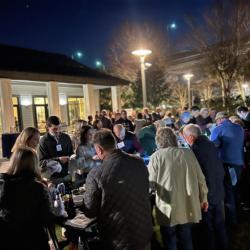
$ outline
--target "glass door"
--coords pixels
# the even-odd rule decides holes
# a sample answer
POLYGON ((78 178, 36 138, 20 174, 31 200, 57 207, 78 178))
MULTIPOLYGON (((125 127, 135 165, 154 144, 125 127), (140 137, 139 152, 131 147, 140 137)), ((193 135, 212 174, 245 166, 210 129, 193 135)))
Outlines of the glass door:
POLYGON ((46 131, 46 121, 48 117, 48 106, 47 97, 34 97, 33 100, 34 106, 34 115, 35 125, 41 133, 45 133, 46 131))
POLYGON ((13 107, 15 123, 15 130, 16 132, 20 132, 23 129, 22 122, 21 110, 19 101, 19 97, 18 96, 14 96, 12 97, 13 107))

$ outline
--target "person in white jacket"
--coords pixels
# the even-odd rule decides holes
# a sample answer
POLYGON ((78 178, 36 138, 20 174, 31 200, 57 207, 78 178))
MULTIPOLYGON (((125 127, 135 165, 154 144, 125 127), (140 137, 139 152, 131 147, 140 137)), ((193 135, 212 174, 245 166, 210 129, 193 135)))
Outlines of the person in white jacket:
POLYGON ((172 250, 177 249, 177 237, 180 245, 180 249, 185 250, 192 250, 191 223, 198 223, 201 219, 201 208, 206 212, 208 208, 207 195, 208 190, 205 179, 198 162, 192 151, 186 148, 178 148, 177 138, 173 130, 166 127, 158 129, 156 136, 156 142, 158 149, 151 157, 148 167, 149 175, 149 179, 152 187, 156 192, 156 218, 160 226, 163 242, 165 249, 172 250))

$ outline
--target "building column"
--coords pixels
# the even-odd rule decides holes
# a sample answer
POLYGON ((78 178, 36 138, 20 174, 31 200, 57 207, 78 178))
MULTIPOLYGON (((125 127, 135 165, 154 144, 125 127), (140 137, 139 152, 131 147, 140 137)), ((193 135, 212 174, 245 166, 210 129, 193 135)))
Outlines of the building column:
POLYGON ((14 132, 15 124, 14 114, 12 98, 12 91, 11 80, 9 79, 0 79, 0 86, 1 106, 1 111, 2 127, 3 133, 7 133, 14 132))
POLYGON ((120 91, 120 86, 112 86, 111 89, 112 102, 112 106, 113 112, 117 112, 118 110, 120 113, 121 107, 121 99, 120 95, 121 89, 120 91))
POLYGON ((95 113, 96 109, 95 111, 96 106, 95 99, 94 86, 90 84, 84 84, 83 87, 84 100, 85 108, 85 119, 87 120, 88 115, 92 115, 94 118, 95 113))
POLYGON ((99 89, 95 89, 94 92, 95 106, 95 111, 101 112, 100 111, 100 90, 99 89))
POLYGON ((48 92, 47 90, 48 96, 48 101, 49 113, 50 117, 52 115, 59 116, 57 117, 61 118, 60 106, 59 97, 58 83, 56 82, 49 82, 48 85, 48 92))

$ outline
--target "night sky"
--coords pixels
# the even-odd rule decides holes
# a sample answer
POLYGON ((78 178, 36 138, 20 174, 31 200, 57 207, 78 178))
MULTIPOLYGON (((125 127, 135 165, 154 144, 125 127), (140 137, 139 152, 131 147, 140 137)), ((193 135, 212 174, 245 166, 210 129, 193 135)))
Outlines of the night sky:
POLYGON ((111 0, 31 0, 27 1, 21 0, 0 0, 0 43, 41 50, 45 51, 61 53, 70 56, 77 51, 83 52, 83 56, 81 62, 90 66, 94 66, 95 60, 99 59, 105 63, 105 58, 109 43, 112 39, 115 33, 121 26, 124 21, 130 21, 140 23, 146 22, 156 24, 163 28, 175 21, 178 29, 170 31, 173 38, 181 36, 186 32, 188 28, 184 20, 184 14, 191 14, 199 17, 202 10, 208 5, 211 0, 111 0))

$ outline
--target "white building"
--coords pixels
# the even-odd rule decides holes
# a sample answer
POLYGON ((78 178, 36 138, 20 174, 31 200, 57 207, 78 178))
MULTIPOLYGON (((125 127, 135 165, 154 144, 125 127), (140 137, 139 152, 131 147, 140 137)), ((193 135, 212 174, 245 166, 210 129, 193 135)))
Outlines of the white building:
POLYGON ((100 111, 99 98, 99 90, 103 88, 111 88, 112 98, 112 107, 115 111, 120 109, 120 85, 128 84, 127 81, 111 76, 83 65, 67 56, 33 50, 3 45, 0 45, 0 53, 1 57, 0 64, 0 93, 1 125, 0 127, 1 133, 11 132, 17 130, 21 130, 25 127, 30 126, 38 127, 44 133, 46 118, 50 115, 58 115, 66 125, 71 125, 75 119, 86 119, 88 115, 94 115, 96 111, 100 111))

